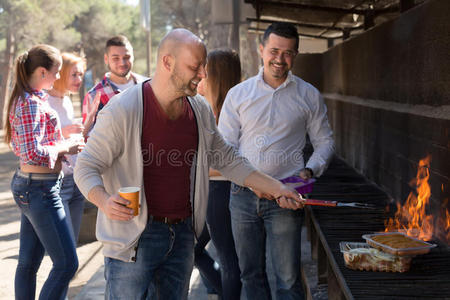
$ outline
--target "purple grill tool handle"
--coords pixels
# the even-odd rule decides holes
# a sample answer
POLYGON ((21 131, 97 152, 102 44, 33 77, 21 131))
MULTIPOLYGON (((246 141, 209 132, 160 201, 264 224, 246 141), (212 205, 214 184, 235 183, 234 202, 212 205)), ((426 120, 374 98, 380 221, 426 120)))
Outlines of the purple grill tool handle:
POLYGON ((301 194, 307 194, 312 192, 313 188, 313 184, 316 180, 313 178, 311 178, 307 180, 305 180, 297 176, 292 176, 280 180, 282 183, 287 184, 294 187, 297 192, 301 194), (299 186, 295 186, 295 184, 299 184, 299 186))

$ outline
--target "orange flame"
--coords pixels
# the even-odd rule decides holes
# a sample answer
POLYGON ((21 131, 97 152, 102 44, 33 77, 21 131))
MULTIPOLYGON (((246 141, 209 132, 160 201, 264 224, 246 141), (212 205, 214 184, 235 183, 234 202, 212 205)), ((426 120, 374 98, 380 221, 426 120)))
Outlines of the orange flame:
POLYGON ((450 214, 447 209, 445 212, 447 222, 446 220, 447 225, 446 223, 445 226, 445 232, 447 232, 446 241, 447 239, 447 244, 450 244, 450 214))
POLYGON ((447 207, 448 199, 445 199, 445 200, 442 207, 442 216, 439 220, 438 226, 442 230, 438 230, 438 233, 436 234, 440 240, 444 240, 448 244, 450 244, 450 213, 448 208, 447 207))
POLYGON ((435 218, 427 211, 431 194, 431 190, 428 181, 430 175, 429 170, 431 157, 429 156, 420 160, 417 174, 415 180, 416 192, 411 192, 403 206, 397 203, 397 210, 394 217, 385 222, 385 231, 401 231, 410 236, 418 238, 426 241, 431 240, 433 236, 442 239, 448 244, 450 240, 450 215, 445 201, 443 208, 444 210, 440 218, 435 218))
POLYGON ((449 243, 450 241, 450 214, 448 208, 446 211, 446 222, 445 226, 446 238, 447 243, 449 243))

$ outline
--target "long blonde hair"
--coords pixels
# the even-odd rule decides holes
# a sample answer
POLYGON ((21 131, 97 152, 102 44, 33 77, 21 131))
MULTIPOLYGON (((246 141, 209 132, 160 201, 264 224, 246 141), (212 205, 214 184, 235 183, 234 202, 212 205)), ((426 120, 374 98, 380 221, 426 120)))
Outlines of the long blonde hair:
POLYGON ((19 97, 24 97, 25 92, 31 93, 32 89, 29 85, 29 81, 34 71, 39 67, 43 67, 47 70, 51 70, 53 66, 57 65, 61 60, 60 51, 54 47, 49 45, 41 44, 33 47, 27 52, 25 52, 18 57, 16 61, 15 72, 15 80, 12 92, 7 104, 7 114, 5 118, 5 141, 8 145, 11 141, 11 125, 9 119, 10 113, 14 110, 19 97))

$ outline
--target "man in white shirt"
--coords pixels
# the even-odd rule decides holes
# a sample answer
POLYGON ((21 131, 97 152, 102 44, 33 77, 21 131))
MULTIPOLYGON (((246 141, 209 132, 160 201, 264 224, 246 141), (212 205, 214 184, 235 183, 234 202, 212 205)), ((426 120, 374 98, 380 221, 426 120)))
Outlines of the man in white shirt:
MULTIPOLYGON (((259 74, 234 87, 228 92, 219 120, 219 129, 227 141, 233 145, 259 170, 277 179, 282 179, 295 174, 305 179, 321 175, 332 157, 334 150, 334 144, 326 113, 326 106, 318 90, 290 72, 298 49, 299 40, 297 31, 294 25, 282 22, 273 24, 267 28, 260 46, 260 54, 264 64, 259 74), (305 167, 303 153, 307 133, 315 149, 305 167)), ((267 238, 276 279, 276 299, 302 299, 304 295, 301 282, 300 265, 300 247, 303 212, 280 208, 274 201, 270 201, 270 196, 233 184, 231 188, 230 208, 232 220, 233 233, 241 271, 241 279, 248 299, 272 299, 265 269, 266 249, 267 238)))

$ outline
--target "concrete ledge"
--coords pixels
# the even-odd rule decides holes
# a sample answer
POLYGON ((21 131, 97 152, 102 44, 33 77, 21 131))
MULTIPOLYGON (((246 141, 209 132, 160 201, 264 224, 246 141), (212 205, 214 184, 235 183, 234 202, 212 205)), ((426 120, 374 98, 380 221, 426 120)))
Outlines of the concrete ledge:
POLYGON ((446 120, 450 120, 450 105, 435 106, 425 105, 423 104, 417 105, 387 101, 372 99, 366 99, 358 97, 333 93, 324 93, 323 96, 327 99, 335 101, 340 101, 355 104, 372 108, 381 109, 400 113, 404 113, 426 117, 430 118, 434 118, 446 120))

